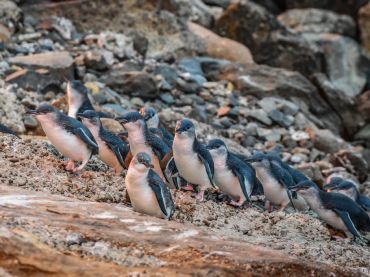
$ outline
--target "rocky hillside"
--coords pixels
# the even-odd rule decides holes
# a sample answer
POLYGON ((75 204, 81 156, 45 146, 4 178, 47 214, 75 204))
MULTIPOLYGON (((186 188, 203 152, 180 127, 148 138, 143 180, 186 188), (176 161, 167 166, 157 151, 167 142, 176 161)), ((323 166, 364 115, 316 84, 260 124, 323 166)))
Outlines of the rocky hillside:
MULTIPOLYGON (((172 0, 20 1, 0 0, 0 122, 18 133, 22 139, 0 134, 0 191, 0 213, 3 219, 0 225, 6 235, 0 237, 1 255, 10 261, 0 263, 0 270, 22 276, 35 271, 30 263, 44 273, 40 258, 52 254, 62 262, 50 271, 63 276, 63 263, 70 265, 69 276, 78 276, 76 268, 86 260, 93 261, 100 269, 109 268, 118 275, 153 267, 158 276, 179 273, 191 275, 192 256, 203 260, 196 265, 203 275, 209 273, 234 276, 241 272, 282 275, 288 273, 299 275, 309 269, 317 275, 329 274, 333 271, 342 274, 360 274, 370 267, 370 252, 366 246, 329 240, 331 230, 311 213, 278 212, 268 213, 262 210, 262 199, 256 199, 256 206, 237 209, 230 207, 213 190, 207 194, 205 203, 197 204, 188 192, 176 192, 174 196, 177 207, 173 222, 163 222, 132 213, 125 201, 125 186, 123 177, 112 176, 107 167, 95 158, 88 165, 84 173, 77 176, 64 172, 62 156, 47 142, 37 121, 25 112, 45 101, 66 112, 66 79, 79 79, 89 88, 91 99, 97 110, 117 115, 149 105, 157 109, 163 124, 173 131, 176 120, 185 116, 198 121, 197 132, 202 142, 218 136, 226 140, 231 149, 247 154, 257 150, 279 151, 283 160, 293 165, 320 185, 332 174, 339 174, 354 180, 364 194, 370 195, 370 5, 366 0, 346 1, 327 0, 315 1, 266 0, 262 1, 196 0, 172 0), (166 248, 177 247, 175 242, 158 241, 158 248, 129 239, 142 233, 134 226, 135 219, 150 226, 142 231, 149 241, 155 241, 160 228, 181 232, 199 232, 203 235, 193 235, 188 248, 165 254, 166 248), (238 254, 256 250, 256 256, 229 259, 227 254, 234 246, 238 254), (24 261, 15 240, 31 253, 36 246, 40 253, 24 261), (92 220, 88 214, 73 207, 83 205, 98 215, 107 210, 105 217, 92 220), (205 233, 213 234, 221 244, 214 246, 205 233), (286 266, 278 266, 283 257, 291 256, 286 266), (71 204, 65 212, 59 204, 64 201, 71 204), (109 234, 103 225, 108 223, 113 227, 109 234), (33 191, 62 195, 67 198, 37 193, 33 191), (29 216, 20 217, 27 205, 29 216), (52 216, 57 219, 51 226, 47 222, 52 216), (75 217, 84 221, 67 223, 75 217), (114 236, 122 227, 126 233, 114 236), (19 264, 27 264, 31 269, 26 270, 19 264), (10 263, 11 257, 18 257, 17 262, 10 263), (271 257, 262 262, 260 255, 271 257), (181 260, 183 264, 176 265, 175 259, 181 260), (69 245, 67 237, 74 241, 69 245)), ((107 118, 103 124, 114 132, 120 131, 122 126, 107 118)), ((85 276, 94 275, 89 267, 85 276)))

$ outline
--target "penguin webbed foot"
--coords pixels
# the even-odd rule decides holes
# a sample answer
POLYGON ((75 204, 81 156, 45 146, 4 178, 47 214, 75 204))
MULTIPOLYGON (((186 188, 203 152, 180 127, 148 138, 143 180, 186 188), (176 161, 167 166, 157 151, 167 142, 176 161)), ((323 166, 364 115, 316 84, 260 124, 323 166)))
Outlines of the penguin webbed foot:
POLYGON ((187 191, 194 191, 194 186, 192 184, 188 183, 184 186, 181 186, 181 189, 187 191))
POLYGON ((199 191, 196 195, 195 197, 198 203, 199 202, 203 202, 204 200, 204 196, 205 190, 199 190, 199 191))
POLYGON ((69 160, 66 165, 65 168, 66 171, 73 172, 75 168, 75 164, 73 160, 69 160))
POLYGON ((245 200, 241 198, 242 199, 240 199, 237 201, 231 200, 228 204, 235 207, 240 208, 247 202, 245 200))

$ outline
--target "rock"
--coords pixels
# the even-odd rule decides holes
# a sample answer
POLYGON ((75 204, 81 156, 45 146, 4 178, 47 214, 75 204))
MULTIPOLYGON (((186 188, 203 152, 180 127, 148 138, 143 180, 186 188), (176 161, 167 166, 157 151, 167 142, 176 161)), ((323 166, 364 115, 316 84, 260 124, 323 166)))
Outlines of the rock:
POLYGON ((220 107, 217 112, 217 116, 220 117, 226 116, 229 113, 231 109, 229 106, 223 106, 225 107, 220 107))
POLYGON ((370 141, 370 124, 368 124, 366 125, 359 130, 358 133, 355 134, 354 138, 358 140, 361 140, 370 141))
POLYGON ((227 38, 223 38, 209 30, 197 24, 192 22, 188 22, 189 29, 196 35, 202 39, 206 46, 207 50, 207 55, 211 57, 242 63, 254 63, 253 58, 248 48, 240 43, 227 38), (232 51, 229 50, 232 49, 232 51))
POLYGON ((134 72, 115 72, 112 74, 102 76, 101 81, 116 91, 121 94, 135 96, 140 97, 146 99, 152 99, 158 97, 158 90, 155 79, 150 75, 144 72, 132 71, 134 72))
POLYGON ((357 103, 358 110, 364 119, 369 121, 370 119, 370 90, 363 92, 358 98, 357 103))
POLYGON ((109 69, 110 67, 113 63, 113 56, 112 52, 104 50, 98 50, 100 51, 94 50, 96 51, 87 51, 84 55, 84 62, 85 66, 94 70, 103 71, 109 69))
POLYGON ((342 90, 348 97, 352 99, 361 93, 366 83, 366 71, 361 64, 362 56, 361 49, 357 42, 350 38, 334 34, 305 34, 306 38, 311 41, 317 43, 319 47, 323 50, 326 62, 326 70, 328 78, 331 82, 338 90, 342 90))
POLYGON ((73 24, 69 19, 62 17, 53 16, 53 20, 52 27, 66 40, 71 40, 76 32, 76 30, 73 24))
POLYGON ((310 120, 315 122, 318 126, 329 128, 338 134, 340 127, 337 123, 341 121, 338 116, 320 95, 315 87, 312 83, 299 73, 261 65, 247 65, 239 66, 234 64, 230 64, 222 67, 218 76, 218 80, 226 80, 235 84, 235 89, 240 91, 241 95, 252 95, 258 98, 263 98, 267 96, 278 97, 294 102, 310 120))
POLYGON ((333 134, 330 130, 324 129, 320 130, 316 130, 310 134, 311 140, 313 141, 315 148, 322 151, 326 153, 333 153, 337 152, 341 149, 348 148, 349 146, 348 144, 344 142, 341 138, 333 134))
POLYGON ((11 36, 11 34, 8 28, 1 24, 0 25, 0 43, 4 43, 8 42, 11 36))
POLYGON ((224 8, 225 8, 233 1, 231 0, 204 0, 202 1, 208 5, 213 6, 218 6, 224 8))
POLYGON ((299 110, 299 106, 294 103, 290 101, 287 101, 287 100, 274 97, 265 97, 259 101, 258 104, 266 113, 268 113, 276 109, 281 111, 285 114, 292 115, 296 115, 299 110))
POLYGON ((365 49, 369 52, 370 52, 370 1, 368 4, 363 6, 359 11, 358 18, 358 22, 361 39, 362 44, 365 49))
POLYGON ((333 84, 325 75, 321 73, 313 74, 313 81, 321 91, 321 92, 330 103, 333 110, 337 113, 340 118, 342 128, 339 129, 342 134, 347 137, 350 137, 358 130, 359 126, 363 125, 363 120, 361 116, 358 111, 356 104, 353 98, 349 94, 348 96, 348 91, 344 91, 333 84))
POLYGON ((256 136, 257 134, 258 125, 256 124, 257 123, 251 122, 246 125, 248 126, 246 126, 244 131, 246 136, 256 136))
POLYGON ((33 116, 27 115, 26 115, 24 119, 24 124, 26 128, 30 128, 33 129, 38 127, 38 122, 33 116))
POLYGON ((176 85, 178 77, 177 71, 172 67, 166 64, 163 64, 156 66, 153 71, 153 73, 155 76, 160 75, 162 79, 163 79, 170 85, 170 89, 171 89, 176 85))
POLYGON ((175 101, 171 93, 163 93, 160 95, 160 99, 165 103, 169 105, 173 104, 174 102, 175 104, 175 101))
POLYGON ((284 0, 286 9, 302 9, 313 8, 329 10, 336 12, 340 14, 347 14, 356 17, 358 10, 362 5, 366 4, 367 0, 354 0, 350 1, 334 0, 302 0, 298 1, 294 0, 284 0))
POLYGON ((294 117, 285 115, 281 112, 275 109, 269 112, 268 115, 273 121, 277 123, 283 127, 288 127, 294 123, 294 117))
POLYGON ((22 17, 22 10, 12 1, 7 0, 4 0, 0 1, 0 24, 3 24, 12 34, 16 31, 19 26, 18 26, 22 17))
POLYGON ((10 222, 19 221, 16 228, 3 223, 1 227, 0 243, 1 267, 5 272, 15 272, 30 276, 51 275, 44 272, 52 272, 52 275, 71 277, 80 275, 82 270, 85 276, 141 276, 151 274, 158 276, 191 276, 194 271, 203 276, 208 275, 223 276, 231 273, 235 275, 256 273, 265 275, 289 273, 293 275, 299 275, 308 271, 316 275, 331 275, 350 276, 344 269, 319 263, 313 264, 304 260, 287 257, 281 252, 259 246, 257 247, 235 239, 226 239, 212 232, 212 234, 195 226, 157 219, 139 214, 124 206, 84 201, 42 193, 37 193, 2 185, 0 201, 5 207, 0 210, 0 216, 10 222), (188 261, 194 259, 194 253, 208 253, 189 266, 188 261), (228 255, 231 248, 236 255, 228 255), (162 255, 171 249, 171 255, 162 255), (255 270, 254 264, 262 264, 255 270), (109 228, 105 227, 108 220, 109 228), (32 267, 32 274, 28 271, 32 267))
POLYGON ((268 126, 272 124, 272 122, 271 120, 265 111, 261 109, 252 109, 254 110, 249 110, 247 114, 246 115, 251 118, 258 120, 258 121, 264 123, 262 124, 268 125, 268 126))
POLYGON ((291 9, 286 11, 278 16, 278 20, 283 24, 297 32, 301 32, 318 33, 333 33, 345 36, 355 37, 356 33, 356 23, 350 16, 337 14, 331 11, 325 10, 316 9, 310 8, 312 9, 291 9))
POLYGON ((272 142, 280 141, 281 137, 281 135, 279 131, 275 128, 274 129, 258 128, 257 131, 258 136, 265 139, 267 141, 274 141, 272 142))
POLYGON ((16 83, 23 88, 38 91, 36 90, 41 90, 50 85, 59 85, 65 82, 65 78, 69 79, 73 79, 73 63, 74 61, 68 52, 63 51, 61 52, 50 52, 25 56, 17 56, 9 59, 8 63, 24 68, 23 70, 19 70, 12 74, 6 77, 6 81, 13 83, 16 83))
POLYGON ((116 104, 106 104, 102 106, 102 111, 119 116, 124 114, 128 111, 125 109, 121 107, 123 106, 116 104))
POLYGON ((131 32, 131 36, 133 37, 133 47, 137 53, 138 52, 141 55, 145 57, 146 54, 148 49, 149 43, 148 39, 144 36, 146 35, 141 32, 131 32))
POLYGON ((256 63, 266 64, 275 67, 281 67, 295 71, 298 71, 304 75, 308 76, 312 73, 322 71, 322 57, 320 51, 315 44, 311 43, 299 34, 294 33, 281 24, 275 17, 262 7, 250 1, 244 0, 240 0, 234 2, 227 8, 222 16, 216 21, 215 28, 216 32, 222 36, 227 37, 240 42, 247 46, 250 50, 256 63))

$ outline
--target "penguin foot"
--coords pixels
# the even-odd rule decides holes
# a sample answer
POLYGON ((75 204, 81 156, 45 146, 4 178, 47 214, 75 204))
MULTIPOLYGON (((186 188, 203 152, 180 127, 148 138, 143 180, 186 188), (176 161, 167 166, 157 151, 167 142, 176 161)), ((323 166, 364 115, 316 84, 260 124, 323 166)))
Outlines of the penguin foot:
POLYGON ((238 201, 231 200, 228 204, 235 207, 240 207, 245 203, 244 199, 241 199, 238 201))
POLYGON ((200 190, 196 195, 195 197, 198 203, 199 202, 203 202, 204 200, 204 192, 205 192, 204 190, 200 190))
POLYGON ((352 239, 350 238, 345 238, 340 236, 334 235, 332 237, 333 240, 338 241, 349 241, 352 239))
POLYGON ((189 184, 186 185, 181 187, 183 190, 188 191, 194 191, 194 189, 193 185, 189 184))
POLYGON ((84 161, 80 164, 82 165, 80 165, 76 168, 75 168, 72 170, 74 173, 80 171, 84 168, 88 161, 88 160, 84 161))
POLYGON ((66 171, 71 171, 73 172, 75 168, 75 164, 73 160, 69 160, 65 168, 66 171))
POLYGON ((270 201, 266 200, 265 203, 265 209, 270 213, 273 211, 274 207, 271 203, 270 201))
POLYGON ((280 212, 284 211, 287 205, 285 204, 281 204, 279 209, 277 210, 280 212))

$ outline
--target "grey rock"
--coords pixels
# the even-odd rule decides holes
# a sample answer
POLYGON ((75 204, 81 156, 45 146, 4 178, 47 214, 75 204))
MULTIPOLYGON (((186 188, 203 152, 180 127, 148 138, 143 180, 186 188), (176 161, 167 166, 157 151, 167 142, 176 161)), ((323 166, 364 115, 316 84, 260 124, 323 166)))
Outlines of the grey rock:
POLYGON ((292 115, 296 115, 299 110, 299 106, 294 103, 290 101, 287 101, 287 100, 274 97, 265 97, 259 101, 258 104, 266 113, 268 113, 276 109, 281 111, 285 114, 292 115))
POLYGON ((254 110, 250 110, 247 115, 249 117, 257 120, 268 126, 272 124, 272 122, 271 120, 265 111, 261 109, 252 109, 254 110))
POLYGON ((370 124, 368 124, 366 125, 359 130, 355 135, 355 139, 360 140, 370 141, 370 124))
POLYGON ((229 0, 204 0, 202 1, 208 5, 214 6, 218 6, 224 8, 225 8, 233 1, 229 0))
POLYGON ((277 129, 273 128, 275 129, 258 128, 257 131, 258 136, 262 138, 263 138, 268 141, 272 141, 275 142, 280 141, 281 137, 281 136, 280 132, 277 129))
POLYGON ((283 13, 278 16, 278 20, 283 24, 297 32, 324 33, 334 33, 339 34, 345 36, 355 37, 356 33, 356 24, 354 20, 348 15, 341 15, 331 11, 311 8, 309 9, 290 9, 283 13))
POLYGON ((171 88, 176 85, 176 84, 178 77, 177 71, 172 67, 165 64, 154 67, 153 75, 160 75, 171 87, 171 88))
POLYGON ((7 0, 3 0, 1 1, 0 2, 0 23, 7 27, 10 31, 12 33, 14 33, 19 26, 21 18, 22 18, 22 10, 12 1, 7 0))
POLYGON ((340 150, 341 149, 348 148, 349 146, 344 140, 334 134, 329 130, 325 129, 321 130, 316 130, 312 139, 315 147, 316 148, 326 153, 334 153, 340 150))
POLYGON ((109 69, 109 68, 113 63, 113 56, 112 52, 104 50, 96 50, 92 51, 87 51, 84 55, 84 62, 87 68, 91 68, 91 69, 100 71, 109 69))
POLYGON ((258 125, 256 123, 252 122, 248 123, 244 130, 245 135, 248 136, 256 136, 257 134, 258 125))
POLYGON ((26 115, 24 118, 24 124, 26 128, 28 128, 33 129, 38 127, 38 121, 32 116, 26 115))
POLYGON ((73 34, 76 33, 76 29, 73 24, 69 19, 62 17, 58 17, 54 16, 52 17, 53 21, 52 25, 55 30, 66 40, 70 40, 73 38, 73 34))
POLYGON ((312 72, 322 72, 322 57, 320 49, 314 44, 305 39, 302 35, 295 33, 288 29, 283 25, 271 14, 267 10, 251 1, 241 0, 230 5, 216 22, 215 27, 216 32, 222 36, 231 38, 244 44, 250 49, 253 55, 253 59, 258 63, 265 64, 275 67, 281 67, 302 73, 303 75, 309 76, 312 72))
POLYGON ((70 233, 66 236, 65 241, 68 246, 70 246, 75 244, 80 245, 85 241, 82 235, 78 233, 70 233))
POLYGON ((175 101, 172 95, 173 94, 168 93, 164 93, 160 95, 160 99, 167 104, 170 105, 174 103, 175 103, 175 101))
POLYGON ((119 116, 117 115, 122 115, 126 113, 128 111, 121 106, 122 105, 114 104, 106 104, 102 106, 101 105, 102 111, 113 114, 119 116))
POLYGON ((294 118, 292 117, 285 116, 283 113, 275 109, 276 110, 271 110, 268 114, 268 115, 273 121, 277 123, 283 127, 287 127, 286 128, 290 126, 294 123, 294 118))

